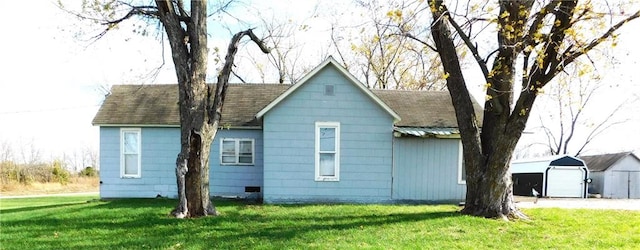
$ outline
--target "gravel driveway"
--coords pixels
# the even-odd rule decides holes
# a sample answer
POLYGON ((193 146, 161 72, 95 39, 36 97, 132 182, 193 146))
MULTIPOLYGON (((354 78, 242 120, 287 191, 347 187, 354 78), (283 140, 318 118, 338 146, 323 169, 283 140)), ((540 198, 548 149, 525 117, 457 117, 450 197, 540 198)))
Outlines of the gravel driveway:
POLYGON ((640 211, 640 199, 613 199, 591 198, 587 199, 573 198, 540 198, 536 203, 534 197, 516 197, 516 205, 521 208, 548 208, 552 207, 576 209, 580 208, 593 209, 606 209, 629 210, 636 210, 640 211))

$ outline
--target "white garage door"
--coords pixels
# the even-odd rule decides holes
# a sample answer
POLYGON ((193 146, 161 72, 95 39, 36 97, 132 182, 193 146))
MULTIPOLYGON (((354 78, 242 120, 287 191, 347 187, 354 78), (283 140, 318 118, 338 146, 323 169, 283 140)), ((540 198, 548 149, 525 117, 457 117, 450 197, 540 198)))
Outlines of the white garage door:
POLYGON ((578 168, 569 168, 555 167, 548 170, 547 175, 547 191, 546 195, 549 197, 569 197, 584 198, 584 185, 585 173, 582 169, 578 168))

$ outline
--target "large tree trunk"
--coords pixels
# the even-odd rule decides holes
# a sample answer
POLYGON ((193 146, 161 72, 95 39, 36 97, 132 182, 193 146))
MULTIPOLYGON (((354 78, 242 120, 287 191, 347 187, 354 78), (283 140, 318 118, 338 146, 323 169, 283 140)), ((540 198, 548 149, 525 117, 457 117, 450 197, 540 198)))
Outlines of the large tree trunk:
MULTIPOLYGON (((472 101, 465 82, 451 32, 446 22, 447 18, 442 2, 431 0, 430 4, 434 21, 431 32, 445 71, 449 76, 447 80, 447 86, 450 93, 458 122, 463 146, 463 156, 465 164, 467 189, 465 205, 461 213, 492 218, 520 218, 525 216, 515 207, 513 200, 511 177, 509 170, 509 165, 512 153, 524 127, 512 129, 505 129, 506 120, 509 116, 509 109, 508 96, 501 100, 497 98, 487 101, 484 108, 493 107, 485 111, 483 129, 481 134, 474 110, 472 101)), ((502 80, 509 80, 511 72, 508 67, 503 71, 502 80)), ((509 62, 509 66, 515 58, 509 57, 509 51, 503 51, 509 62)), ((495 61, 499 63, 507 63, 495 61)))
POLYGON ((577 0, 555 0, 543 4, 537 13, 531 13, 532 7, 538 2, 529 0, 523 1, 497 1, 500 7, 497 19, 497 52, 490 72, 487 66, 487 60, 479 55, 478 48, 464 30, 458 25, 441 0, 429 0, 433 21, 431 32, 444 69, 447 76, 447 86, 451 95, 461 135, 465 164, 467 188, 466 203, 462 213, 495 218, 527 218, 514 205, 509 167, 512 154, 529 118, 536 97, 544 86, 568 65, 612 35, 616 30, 629 21, 640 17, 640 11, 615 24, 603 34, 585 45, 578 45, 565 39, 568 32, 583 16, 586 12, 576 16, 577 0), (485 78, 487 85, 484 115, 481 131, 477 123, 472 104, 462 73, 449 25, 455 29, 457 35, 473 55, 485 78), (523 58, 521 76, 516 77, 516 61, 520 54, 523 58), (516 78, 520 80, 521 87, 517 101, 513 104, 516 78), (530 48, 542 48, 539 51, 530 48))
POLYGON ((159 16, 167 34, 171 46, 172 54, 178 80, 179 101, 181 136, 181 149, 176 161, 176 174, 179 204, 171 213, 179 218, 217 215, 217 211, 210 199, 209 180, 209 162, 211 145, 217 132, 220 121, 227 87, 238 45, 242 37, 246 35, 259 46, 264 53, 269 53, 270 49, 250 30, 243 31, 234 35, 229 45, 223 68, 219 74, 216 88, 206 84, 207 62, 208 58, 206 17, 207 18, 206 1, 195 0, 191 2, 191 16, 187 15, 181 2, 156 0, 159 16))
POLYGON ((207 40, 207 1, 192 1, 190 17, 184 11, 184 6, 180 6, 181 2, 164 1, 158 0, 156 2, 160 19, 168 36, 179 85, 179 103, 181 131, 181 149, 176 161, 176 174, 179 200, 179 204, 172 214, 179 218, 190 217, 196 217, 216 214, 215 208, 211 202, 209 192, 209 167, 208 163, 211 143, 217 130, 217 122, 210 122, 207 111, 209 104, 209 93, 206 79, 208 55, 207 40))

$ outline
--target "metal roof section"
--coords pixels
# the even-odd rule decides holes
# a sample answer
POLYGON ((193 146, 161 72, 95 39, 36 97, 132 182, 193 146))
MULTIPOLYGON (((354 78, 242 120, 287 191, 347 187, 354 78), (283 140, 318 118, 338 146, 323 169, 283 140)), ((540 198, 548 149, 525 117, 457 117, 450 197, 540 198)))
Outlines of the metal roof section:
POLYGON ((394 136, 396 137, 411 136, 416 137, 439 138, 460 138, 460 132, 458 128, 445 128, 423 127, 394 127, 394 136))

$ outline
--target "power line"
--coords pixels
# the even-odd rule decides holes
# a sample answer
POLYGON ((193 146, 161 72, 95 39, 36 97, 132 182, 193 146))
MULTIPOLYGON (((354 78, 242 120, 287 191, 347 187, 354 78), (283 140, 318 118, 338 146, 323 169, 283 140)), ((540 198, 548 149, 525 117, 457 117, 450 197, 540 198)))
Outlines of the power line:
POLYGON ((81 109, 87 108, 96 107, 100 106, 100 104, 95 104, 97 105, 92 105, 86 106, 88 105, 80 106, 66 107, 56 108, 46 109, 30 110, 26 110, 10 111, 0 112, 0 115, 22 114, 30 113, 34 113, 51 112, 68 110, 81 109))

